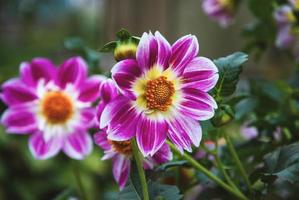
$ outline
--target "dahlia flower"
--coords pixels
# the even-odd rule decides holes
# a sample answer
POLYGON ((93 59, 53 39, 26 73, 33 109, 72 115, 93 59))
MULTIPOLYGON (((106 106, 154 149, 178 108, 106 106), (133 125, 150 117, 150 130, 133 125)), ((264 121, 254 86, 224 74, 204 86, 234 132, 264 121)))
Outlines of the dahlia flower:
MULTIPOLYGON (((131 165, 131 159, 133 156, 131 145, 131 140, 123 141, 114 141, 108 139, 106 131, 102 130, 94 135, 94 139, 96 144, 100 146, 104 150, 104 154, 102 160, 112 159, 113 163, 113 167, 112 169, 113 175, 116 181, 119 185, 120 189, 123 189, 128 179, 130 171, 131 165)), ((155 165, 163 163, 168 161, 172 159, 172 154, 168 145, 164 143, 161 148, 151 157, 149 156, 143 159, 143 165, 145 169, 152 169, 155 165)))
POLYGON ((235 8, 236 6, 234 0, 203 0, 202 7, 204 12, 213 19, 218 22, 219 22, 220 25, 224 27, 228 26, 232 21, 235 13, 235 8))
POLYGON ((79 57, 74 57, 67 60, 57 69, 50 60, 43 58, 34 58, 31 63, 27 62, 22 63, 20 67, 20 77, 9 80, 2 85, 1 99, 8 105, 8 109, 3 115, 0 122, 5 126, 8 133, 19 134, 30 134, 29 145, 30 151, 36 159, 46 159, 54 156, 61 150, 70 157, 76 159, 82 159, 92 151, 92 141, 87 131, 91 127, 95 125, 95 109, 91 107, 91 103, 97 99, 99 95, 98 91, 103 78, 100 76, 93 76, 87 79, 87 66, 83 59, 79 57))
POLYGON ((214 110, 217 106, 216 102, 207 92, 214 87, 218 79, 218 72, 217 68, 212 61, 204 57, 197 57, 198 51, 198 42, 195 36, 189 35, 182 37, 171 46, 158 31, 154 35, 151 33, 144 33, 141 38, 136 53, 136 59, 126 59, 119 62, 112 68, 112 77, 121 93, 106 105, 100 117, 100 129, 107 128, 108 139, 116 141, 126 141, 136 136, 137 143, 140 150, 145 157, 154 155, 163 145, 167 137, 176 145, 181 152, 185 149, 190 152, 192 151, 191 145, 199 146, 202 134, 200 125, 198 121, 210 119, 214 114, 214 110))

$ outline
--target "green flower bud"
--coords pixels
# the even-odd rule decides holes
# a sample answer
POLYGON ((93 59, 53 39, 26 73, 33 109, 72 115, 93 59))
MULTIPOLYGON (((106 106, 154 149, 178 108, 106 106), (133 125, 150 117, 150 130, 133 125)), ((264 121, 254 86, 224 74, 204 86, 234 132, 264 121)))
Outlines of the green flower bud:
POLYGON ((224 125, 229 123, 230 122, 234 119, 234 112, 230 106, 228 105, 222 105, 218 108, 220 109, 217 109, 215 114, 211 121, 214 126, 216 127, 220 127, 224 125))
POLYGON ((137 44, 133 42, 129 41, 127 42, 118 42, 116 48, 114 50, 114 57, 116 61, 120 61, 126 59, 134 59, 136 58, 137 44))

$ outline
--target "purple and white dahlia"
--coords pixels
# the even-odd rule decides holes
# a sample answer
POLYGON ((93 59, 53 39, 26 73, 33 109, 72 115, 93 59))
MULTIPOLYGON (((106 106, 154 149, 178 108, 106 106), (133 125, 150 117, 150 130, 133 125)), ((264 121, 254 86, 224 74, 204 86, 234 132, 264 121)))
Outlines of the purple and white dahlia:
POLYGON ((100 118, 100 129, 107 128, 108 139, 116 141, 126 141, 136 136, 138 146, 144 156, 153 156, 163 145, 167 137, 176 145, 181 152, 185 149, 190 152, 192 151, 191 145, 199 146, 202 136, 201 127, 198 121, 210 119, 214 114, 214 110, 217 106, 216 102, 207 92, 215 86, 219 77, 217 68, 210 59, 203 57, 197 57, 199 48, 196 36, 188 35, 183 37, 178 40, 171 46, 163 36, 157 31, 154 36, 152 33, 144 33, 141 38, 136 53, 136 59, 126 59, 119 62, 112 68, 112 77, 116 84, 121 94, 115 98, 106 105, 100 118))
POLYGON ((204 12, 210 17, 216 21, 222 26, 225 27, 229 25, 232 21, 235 14, 235 9, 236 5, 235 4, 235 0, 203 0, 202 7, 204 12))
MULTIPOLYGON (((120 189, 123 189, 128 179, 130 173, 131 165, 131 160, 133 156, 131 144, 131 140, 123 141, 114 141, 108 139, 106 131, 102 130, 94 135, 94 139, 96 144, 100 146, 104 150, 104 154, 102 160, 112 159, 113 165, 112 171, 114 177, 116 181, 119 185, 120 189)), ((152 169, 156 165, 172 160, 172 154, 168 145, 164 143, 161 148, 151 157, 149 156, 143 159, 143 165, 145 169, 152 169)))
POLYGON ((2 85, 1 99, 8 105, 8 109, 3 115, 0 122, 5 126, 8 133, 19 134, 31 134, 29 141, 29 147, 31 152, 36 159, 46 159, 54 156, 61 150, 70 157, 76 159, 82 159, 92 151, 92 141, 87 131, 91 127, 95 125, 95 109, 91 107, 91 103, 99 97, 99 88, 103 78, 100 76, 87 77, 87 66, 83 59, 79 57, 74 57, 67 60, 57 69, 50 60, 43 58, 34 58, 31 63, 27 62, 22 63, 20 67, 20 77, 9 80, 2 85))

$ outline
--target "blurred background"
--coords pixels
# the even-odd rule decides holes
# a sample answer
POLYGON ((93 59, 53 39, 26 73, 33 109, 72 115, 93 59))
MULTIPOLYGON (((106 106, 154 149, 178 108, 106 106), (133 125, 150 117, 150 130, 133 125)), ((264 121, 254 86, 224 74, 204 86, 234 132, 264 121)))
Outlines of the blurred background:
MULTIPOLYGON (((18 75, 19 64, 23 61, 30 60, 35 57, 48 57, 58 64, 68 57, 77 54, 85 55, 90 63, 95 67, 95 71, 108 72, 114 63, 112 54, 101 54, 97 51, 106 43, 115 39, 115 33, 122 28, 126 28, 134 35, 139 36, 146 31, 154 31, 158 30, 172 43, 181 36, 188 34, 192 34, 198 37, 200 48, 200 55, 211 58, 215 58, 227 55, 233 52, 242 50, 244 46, 241 33, 244 25, 249 22, 252 18, 244 6, 239 11, 233 26, 223 29, 216 23, 211 21, 203 12, 201 8, 201 0, 82 0, 0 0, 0 83, 10 78, 18 75)), ((118 191, 112 177, 109 162, 101 162, 101 151, 95 147, 95 151, 83 162, 73 161, 62 155, 46 161, 34 161, 27 147, 27 137, 8 135, 4 134, 4 129, 0 127, 0 199, 18 200, 53 199, 62 199, 69 194, 73 194, 76 186, 72 170, 80 170, 87 194, 95 199, 104 199, 114 194, 104 191, 118 191)), ((289 76, 290 62, 273 48, 267 51, 257 63, 252 56, 243 73, 243 78, 252 78, 282 79, 289 76)), ((5 109, 5 105, 1 105, 1 112, 5 109)))

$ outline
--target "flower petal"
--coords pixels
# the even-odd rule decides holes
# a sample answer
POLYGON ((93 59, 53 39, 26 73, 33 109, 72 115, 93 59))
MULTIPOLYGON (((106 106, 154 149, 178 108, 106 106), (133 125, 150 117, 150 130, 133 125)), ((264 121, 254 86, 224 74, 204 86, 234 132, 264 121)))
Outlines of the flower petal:
POLYGON ((136 99, 136 95, 134 93, 132 89, 132 85, 135 81, 141 74, 141 70, 138 65, 137 61, 133 59, 128 59, 121 61, 116 64, 111 71, 113 80, 117 83, 117 85, 121 92, 122 93, 126 96, 134 100, 136 99))
POLYGON ((77 133, 70 134, 66 139, 65 143, 63 147, 63 151, 70 157, 74 159, 78 159, 79 160, 84 159, 84 157, 91 153, 92 149, 92 140, 89 134, 85 132, 75 132, 77 133))
POLYGON ((155 162, 155 163, 160 164, 164 163, 168 161, 172 160, 173 156, 172 152, 171 151, 169 146, 165 143, 164 143, 161 148, 157 151, 153 157, 153 158, 155 162))
POLYGON ((87 65, 85 61, 80 57, 72 57, 64 62, 60 67, 58 71, 58 75, 57 80, 59 86, 63 88, 68 84, 66 83, 71 83, 75 86, 79 86, 85 80, 87 76, 87 65))
POLYGON ((158 52, 157 63, 158 65, 163 67, 164 70, 168 68, 169 64, 169 60, 171 55, 171 47, 167 40, 157 31, 155 32, 155 36, 158 46, 158 52))
POLYGON ((130 170, 130 160, 126 158, 126 157, 122 155, 117 155, 113 160, 113 175, 116 181, 119 185, 120 189, 123 189, 125 186, 129 176, 130 170))
POLYGON ((138 45, 136 54, 136 58, 138 62, 139 67, 141 67, 142 71, 145 72, 149 69, 157 62, 158 48, 158 44, 155 38, 152 34, 153 33, 146 34, 148 33, 143 33, 143 34, 138 45))
POLYGON ((118 96, 105 107, 102 113, 100 121, 100 129, 104 128, 108 126, 108 138, 112 140, 121 141, 128 140, 132 138, 135 134, 136 130, 136 121, 138 120, 139 116, 139 115, 135 109, 130 103, 129 99, 123 96, 118 96))
POLYGON ((184 88, 183 90, 184 96, 183 101, 180 103, 179 108, 180 112, 187 116, 197 120, 206 120, 212 118, 214 115, 214 111, 217 107, 217 105, 214 99, 208 93, 192 88, 184 88))
POLYGON ((21 103, 31 102, 37 99, 37 97, 32 88, 27 87, 18 79, 12 79, 6 82, 2 85, 2 89, 3 91, 1 95, 1 99, 9 106, 23 104, 21 103))
POLYGON ((82 127, 86 127, 91 128, 96 126, 97 125, 96 116, 96 112, 95 108, 91 107, 87 108, 85 108, 80 111, 81 113, 81 118, 80 122, 82 126, 82 127))
POLYGON ((1 120, 1 124, 2 124, 7 128, 6 132, 10 133, 21 134, 29 134, 37 130, 37 123, 35 114, 28 108, 21 106, 15 106, 11 107, 7 110, 5 112, 2 116, 1 120))
POLYGON ((216 84, 220 75, 217 74, 218 70, 214 63, 209 59, 204 57, 196 57, 187 65, 184 72, 183 77, 184 82, 183 87, 190 87, 198 89, 202 91, 206 92, 212 89, 216 84))
POLYGON ((138 146, 140 150, 144 157, 149 156, 147 155, 153 156, 165 142, 167 136, 167 132, 168 128, 167 123, 163 121, 158 121, 152 120, 148 118, 145 116, 146 117, 141 117, 140 120, 137 125, 136 136, 138 146))
POLYGON ((98 99, 100 94, 99 91, 100 91, 100 87, 105 78, 106 77, 102 76, 94 75, 96 76, 92 76, 84 81, 81 86, 79 86, 80 93, 79 98, 80 101, 87 102, 92 102, 98 99))
POLYGON ((276 43, 275 43, 277 47, 282 48, 288 48, 292 46, 295 42, 296 38, 295 37, 292 33, 291 28, 292 28, 291 25, 286 25, 282 27, 281 27, 279 31, 276 39, 276 43))
POLYGON ((100 88, 100 92, 101 102, 105 103, 106 104, 108 103, 118 95, 117 87, 116 86, 115 82, 111 79, 107 79, 107 80, 103 82, 100 88))
POLYGON ((99 146, 104 150, 106 151, 111 149, 111 146, 109 142, 108 143, 107 134, 105 131, 102 130, 94 134, 94 139, 95 143, 99 146))
POLYGON ((28 85, 28 86, 35 87, 40 79, 44 79, 46 83, 47 82, 51 80, 55 80, 57 72, 57 70, 54 64, 49 59, 43 58, 34 58, 31 63, 27 62, 25 62, 21 63, 20 69, 21 79, 24 83, 28 85))
POLYGON ((43 134, 39 132, 37 132, 30 137, 29 142, 29 147, 32 154, 35 158, 36 159, 41 159, 39 160, 47 159, 56 155, 60 150, 62 146, 63 141, 62 138, 53 138, 50 140, 46 142, 44 139, 43 134))
POLYGON ((190 152, 192 151, 191 144, 192 143, 197 147, 199 146, 202 136, 202 130, 199 123, 196 121, 184 115, 180 114, 178 114, 175 119, 169 122, 168 121, 169 128, 169 132, 168 136, 171 140, 178 148, 182 153, 184 149, 190 152))
POLYGON ((191 35, 188 35, 181 38, 175 42, 172 46, 172 54, 170 60, 170 64, 173 69, 178 73, 178 75, 182 74, 185 68, 189 63, 198 53, 199 49, 198 42, 196 37, 191 35))

